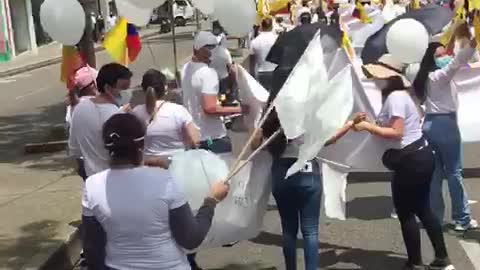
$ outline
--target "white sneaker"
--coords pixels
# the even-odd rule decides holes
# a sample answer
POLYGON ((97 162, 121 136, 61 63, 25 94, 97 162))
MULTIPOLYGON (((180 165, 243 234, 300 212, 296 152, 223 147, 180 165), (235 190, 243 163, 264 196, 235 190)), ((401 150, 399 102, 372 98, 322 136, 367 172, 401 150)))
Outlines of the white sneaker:
POLYGON ((390 215, 391 218, 394 219, 398 219, 398 215, 397 215, 396 211, 392 211, 390 215))
POLYGON ((479 227, 479 225, 477 221, 473 219, 471 219, 471 221, 467 224, 464 225, 458 224, 455 225, 455 231, 465 231, 474 229, 478 229, 479 227))

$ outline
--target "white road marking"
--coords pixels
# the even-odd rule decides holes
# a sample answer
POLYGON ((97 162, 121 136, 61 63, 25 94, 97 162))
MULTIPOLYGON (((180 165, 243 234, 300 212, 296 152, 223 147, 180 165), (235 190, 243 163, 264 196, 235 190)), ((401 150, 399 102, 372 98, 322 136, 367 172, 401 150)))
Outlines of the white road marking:
POLYGON ((460 245, 462 246, 466 253, 472 264, 475 268, 476 270, 480 270, 480 244, 477 242, 470 242, 463 240, 459 240, 460 245))
POLYGON ((32 95, 34 95, 49 89, 49 87, 44 87, 40 88, 29 93, 21 96, 18 96, 14 99, 19 100, 20 100, 32 95))

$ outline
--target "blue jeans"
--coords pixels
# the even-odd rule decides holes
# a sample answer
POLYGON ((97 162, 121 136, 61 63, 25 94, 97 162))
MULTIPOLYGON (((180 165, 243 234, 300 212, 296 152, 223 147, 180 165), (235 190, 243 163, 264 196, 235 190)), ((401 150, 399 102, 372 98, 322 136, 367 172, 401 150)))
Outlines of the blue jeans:
POLYGON ((316 270, 318 267, 319 247, 318 236, 320 209, 320 205, 322 193, 321 180, 318 163, 312 161, 313 169, 311 172, 300 172, 285 180, 286 172, 296 159, 278 159, 273 162, 272 169, 273 184, 272 191, 277 204, 281 220, 283 235, 283 249, 286 267, 287 270, 293 270, 297 269, 296 260, 296 246, 298 229, 300 225, 304 243, 305 270, 316 270))
POLYGON ((468 204, 468 200, 463 183, 463 173, 462 144, 460 132, 458 127, 456 114, 426 114, 423 130, 425 136, 435 152, 435 157, 436 165, 431 186, 431 206, 435 214, 441 222, 444 218, 445 207, 442 190, 443 179, 447 178, 450 195, 452 202, 452 219, 455 223, 463 225, 468 224, 471 219, 470 209, 468 204))

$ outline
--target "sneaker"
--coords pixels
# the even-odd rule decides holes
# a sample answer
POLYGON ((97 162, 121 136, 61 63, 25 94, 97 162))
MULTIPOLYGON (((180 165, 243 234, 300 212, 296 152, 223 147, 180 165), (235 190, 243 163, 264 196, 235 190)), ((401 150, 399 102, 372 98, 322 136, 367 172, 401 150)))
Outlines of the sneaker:
POLYGON ((401 269, 404 270, 428 270, 428 268, 426 266, 422 265, 413 265, 409 263, 408 263, 401 269))
POLYGON ((464 225, 459 224, 455 224, 455 226, 454 230, 457 231, 465 231, 474 229, 478 229, 479 227, 479 225, 477 221, 473 219, 471 219, 470 222, 464 225))
POLYGON ((452 264, 449 258, 441 259, 436 258, 430 265, 429 268, 431 270, 455 270, 455 268, 452 264))
POLYGON ((395 210, 393 210, 390 215, 391 218, 394 219, 398 219, 398 216, 395 210))

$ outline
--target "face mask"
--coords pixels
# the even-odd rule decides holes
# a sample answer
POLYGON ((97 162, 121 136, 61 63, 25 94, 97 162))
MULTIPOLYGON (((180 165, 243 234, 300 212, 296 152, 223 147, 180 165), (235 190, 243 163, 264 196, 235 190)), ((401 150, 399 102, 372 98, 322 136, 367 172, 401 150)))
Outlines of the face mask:
POLYGON ((443 56, 441 57, 435 58, 435 63, 437 67, 441 69, 447 66, 452 60, 453 59, 452 56, 443 56))
POLYGON ((116 90, 111 93, 111 94, 113 98, 116 105, 120 107, 126 104, 130 103, 130 101, 132 96, 132 92, 131 90, 127 90, 119 91, 121 90, 116 90))

